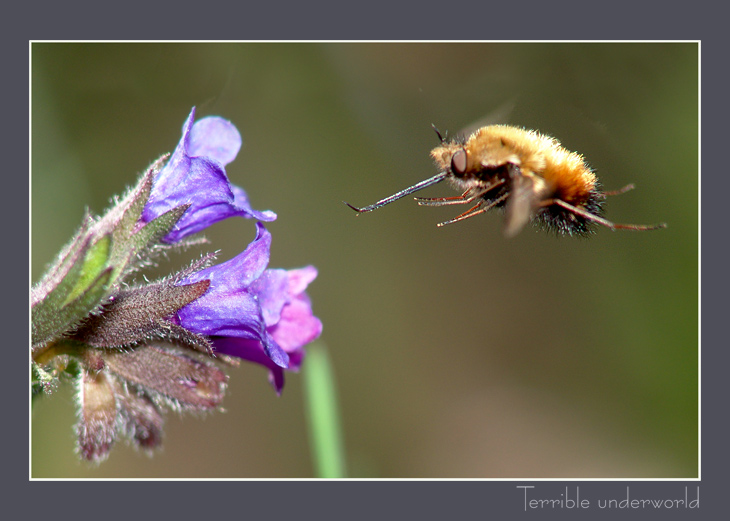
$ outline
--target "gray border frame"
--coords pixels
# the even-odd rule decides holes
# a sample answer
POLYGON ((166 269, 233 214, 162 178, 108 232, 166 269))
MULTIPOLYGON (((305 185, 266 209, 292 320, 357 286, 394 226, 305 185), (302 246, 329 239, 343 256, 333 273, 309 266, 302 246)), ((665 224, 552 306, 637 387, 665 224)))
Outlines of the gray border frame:
MULTIPOLYGON (((720 214, 730 178, 719 161, 718 153, 725 153, 727 128, 722 102, 726 99, 726 43, 717 41, 725 33, 719 22, 726 18, 707 1, 685 12, 669 12, 671 5, 647 5, 621 0, 602 5, 574 2, 530 2, 524 4, 474 2, 462 3, 427 2, 400 6, 393 2, 369 2, 344 6, 335 2, 274 4, 219 2, 170 7, 132 1, 121 6, 87 1, 56 3, 46 2, 18 5, 13 26, 4 30, 6 109, 11 120, 9 137, 20 142, 6 145, 6 155, 13 164, 6 166, 7 194, 26 194, 30 184, 17 172, 28 171, 28 156, 9 152, 22 149, 28 132, 28 115, 21 103, 12 103, 28 95, 28 39, 308 39, 504 39, 533 37, 543 39, 701 39, 706 72, 701 93, 704 106, 712 108, 703 119, 705 187, 701 211, 706 230, 701 267, 706 283, 702 287, 702 327, 705 362, 702 378, 705 403, 702 445, 705 455, 701 481, 637 482, 311 482, 29 482, 27 451, 13 449, 17 445, 27 447, 29 433, 24 429, 4 428, 7 512, 23 515, 71 515, 75 518, 149 518, 159 513, 180 519, 210 518, 219 514, 231 519, 267 517, 275 519, 311 514, 323 519, 418 518, 422 519, 479 518, 517 519, 527 515, 523 509, 523 486, 535 486, 535 498, 559 498, 567 485, 572 490, 578 485, 583 498, 623 498, 627 484, 635 498, 676 498, 686 485, 691 491, 700 486, 703 503, 701 510, 623 510, 620 515, 630 518, 718 518, 715 511, 722 509, 726 431, 713 411, 725 411, 728 388, 724 373, 727 341, 720 331, 726 312, 727 232, 720 214)), ((10 295, 29 295, 19 276, 5 276, 11 288, 4 305, 5 324, 27 323, 27 311, 13 303, 10 295)), ((5 352, 11 353, 11 367, 25 367, 27 354, 27 331, 10 330, 5 352)), ((10 217, 28 211, 28 197, 6 197, 3 206, 4 223, 13 223, 10 217)), ((26 396, 27 371, 6 371, 13 396, 26 396)), ((22 422, 27 418, 27 401, 7 399, 12 419, 22 422)), ((7 227, 10 243, 28 250, 28 232, 7 227)), ((566 509, 539 510, 540 518, 566 518, 566 509)), ((589 510, 591 519, 614 517, 614 511, 589 510)), ((24 270, 20 263, 7 254, 5 259, 13 273, 24 270)))

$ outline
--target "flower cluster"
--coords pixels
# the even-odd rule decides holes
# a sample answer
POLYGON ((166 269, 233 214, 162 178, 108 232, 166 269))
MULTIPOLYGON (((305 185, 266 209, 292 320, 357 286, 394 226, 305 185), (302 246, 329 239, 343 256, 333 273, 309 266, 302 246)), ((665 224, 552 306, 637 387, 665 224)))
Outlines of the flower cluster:
POLYGON ((194 108, 183 126, 182 137, 174 152, 153 164, 136 187, 100 218, 87 217, 74 238, 62 251, 39 283, 31 289, 33 381, 34 395, 53 389, 61 375, 73 375, 76 379, 79 420, 77 427, 79 453, 85 460, 102 461, 119 435, 127 436, 138 448, 151 449, 161 445, 163 424, 162 408, 204 411, 217 409, 224 397, 228 377, 222 369, 242 358, 268 368, 272 385, 279 394, 284 385, 284 370, 299 370, 304 354, 303 347, 321 334, 321 322, 314 316, 306 289, 318 274, 313 266, 292 270, 268 269, 271 236, 262 223, 276 219, 274 212, 253 210, 245 191, 229 182, 224 167, 235 158, 241 146, 241 136, 233 124, 217 116, 194 121, 194 108), (243 252, 222 264, 212 265, 213 256, 204 257, 183 271, 151 283, 128 285, 127 276, 148 265, 161 250, 196 243, 193 235, 232 215, 258 220, 256 237, 243 252))

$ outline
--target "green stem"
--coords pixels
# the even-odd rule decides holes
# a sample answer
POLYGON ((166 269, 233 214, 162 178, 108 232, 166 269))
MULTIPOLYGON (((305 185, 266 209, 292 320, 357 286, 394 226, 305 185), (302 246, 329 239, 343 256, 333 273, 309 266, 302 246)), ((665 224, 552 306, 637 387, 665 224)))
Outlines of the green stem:
POLYGON ((341 478, 346 477, 344 450, 336 394, 334 375, 326 348, 323 343, 319 342, 308 347, 303 371, 304 389, 310 438, 310 449, 312 453, 316 469, 316 476, 322 478, 341 478))

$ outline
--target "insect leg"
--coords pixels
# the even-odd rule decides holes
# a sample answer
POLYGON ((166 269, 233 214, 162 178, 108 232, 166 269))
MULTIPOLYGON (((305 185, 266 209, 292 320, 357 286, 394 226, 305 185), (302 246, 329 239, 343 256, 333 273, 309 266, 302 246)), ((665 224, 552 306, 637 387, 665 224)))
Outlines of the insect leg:
POLYGON ((598 194, 602 197, 618 195, 622 194, 631 190, 635 188, 635 185, 632 183, 629 184, 617 190, 600 192, 602 193, 598 194))
POLYGON ((493 189, 505 183, 505 180, 500 180, 497 182, 478 189, 470 188, 465 191, 461 196, 430 198, 415 198, 419 205, 426 206, 441 206, 459 204, 467 204, 482 196, 493 189))
POLYGON ((470 189, 467 189, 461 196, 429 198, 422 198, 416 197, 415 199, 419 205, 426 206, 438 206, 458 204, 465 204, 473 201, 475 197, 469 197, 470 189))
POLYGON ((484 203, 481 201, 471 208, 465 212, 450 220, 437 224, 437 226, 441 227, 450 224, 461 221, 474 216, 485 212, 491 209, 502 201, 507 198, 508 194, 504 194, 495 200, 484 206, 480 206, 484 203))
POLYGON ((639 231, 653 230, 667 227, 667 223, 661 223, 653 225, 621 224, 614 223, 584 210, 559 199, 550 199, 542 202, 540 206, 548 206, 555 204, 564 208, 579 216, 607 227, 613 230, 620 229, 639 231))

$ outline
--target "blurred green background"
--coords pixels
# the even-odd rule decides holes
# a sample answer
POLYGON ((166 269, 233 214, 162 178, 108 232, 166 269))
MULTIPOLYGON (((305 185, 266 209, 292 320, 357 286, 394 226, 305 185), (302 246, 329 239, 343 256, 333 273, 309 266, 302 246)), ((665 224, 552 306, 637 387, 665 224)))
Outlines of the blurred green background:
MULTIPOLYGON (((350 477, 397 478, 695 478, 698 474, 698 45, 689 43, 638 44, 331 44, 327 43, 157 44, 82 44, 37 43, 32 45, 32 166, 31 189, 32 277, 35 281, 80 222, 85 206, 99 214, 152 161, 177 145, 183 121, 194 104, 198 116, 219 115, 231 120, 243 134, 244 148, 227 170, 231 181, 247 189, 255 208, 276 210, 279 220, 266 226, 273 234, 271 267, 317 266, 320 274, 309 290, 336 373, 350 477), (599 231, 590 239, 556 238, 530 227, 512 240, 503 239, 499 211, 439 229, 435 225, 456 215, 454 208, 421 208, 408 198, 358 218, 341 201, 363 206, 436 173, 428 154, 438 141, 430 125, 452 133, 483 119, 534 128, 558 137, 567 148, 583 153, 608 190, 634 182, 637 190, 608 200, 607 217, 616 222, 670 224, 667 230, 643 233, 599 231)), ((120 442, 99 468, 80 463, 74 454, 74 410, 71 384, 38 401, 32 413, 31 477, 248 478, 309 478, 312 474, 300 375, 290 373, 282 397, 275 396, 261 367, 246 364, 232 372, 225 413, 196 417, 167 414, 165 448, 151 459, 120 442)), ((255 235, 253 221, 232 218, 205 233, 223 261, 242 251, 255 235)), ((175 256, 148 277, 163 275, 201 252, 175 256)), ((424 196, 457 195, 442 184, 422 192, 424 196)))

